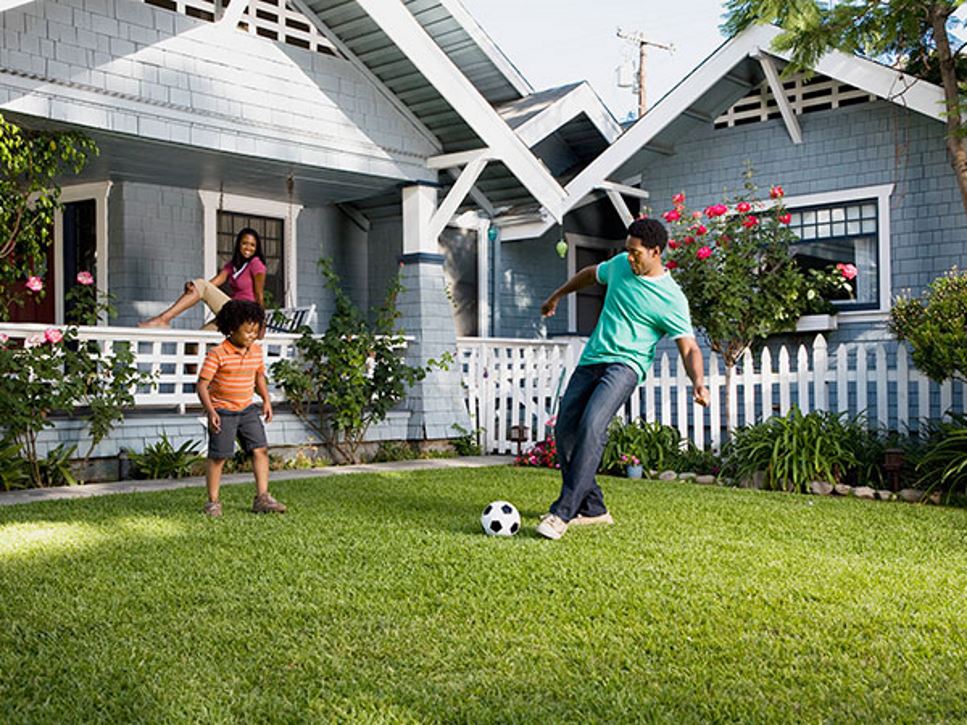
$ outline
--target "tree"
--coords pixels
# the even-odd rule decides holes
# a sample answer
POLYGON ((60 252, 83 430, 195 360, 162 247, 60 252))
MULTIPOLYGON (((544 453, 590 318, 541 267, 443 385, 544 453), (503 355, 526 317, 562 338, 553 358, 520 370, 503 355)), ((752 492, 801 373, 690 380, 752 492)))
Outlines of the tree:
POLYGON ((940 83, 944 93, 946 128, 946 146, 962 197, 963 206, 967 212, 967 149, 964 144, 963 115, 967 98, 961 91, 961 83, 967 79, 967 64, 961 63, 963 44, 952 51, 950 30, 959 22, 951 16, 964 0, 841 0, 835 3, 819 3, 815 0, 729 0, 723 32, 732 35, 754 24, 774 24, 786 31, 775 39, 774 48, 792 53, 787 72, 803 71, 808 73, 830 48, 886 61, 913 74, 940 83))
POLYGON ((897 339, 911 343, 914 365, 938 383, 951 378, 967 383, 967 274, 954 268, 932 282, 922 298, 899 296, 891 311, 890 327, 897 339))
POLYGON ((83 169, 89 157, 98 154, 94 141, 81 134, 72 132, 62 133, 24 130, 0 117, 0 320, 8 320, 10 304, 22 304, 23 281, 32 276, 44 277, 47 249, 52 240, 54 213, 59 207, 60 188, 56 182, 57 177, 70 173, 77 174, 83 169))

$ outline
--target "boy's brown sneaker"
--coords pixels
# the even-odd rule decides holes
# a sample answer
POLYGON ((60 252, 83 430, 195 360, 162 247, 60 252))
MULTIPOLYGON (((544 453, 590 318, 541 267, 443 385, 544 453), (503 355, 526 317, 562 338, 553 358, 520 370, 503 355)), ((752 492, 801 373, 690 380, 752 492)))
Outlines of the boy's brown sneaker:
POLYGON ((216 501, 214 502, 210 501, 205 504, 203 511, 204 514, 210 517, 216 518, 222 516, 222 507, 220 502, 216 501))
POLYGON ((288 510, 285 505, 277 501, 268 492, 256 496, 253 503, 252 511, 256 513, 284 513, 288 510))

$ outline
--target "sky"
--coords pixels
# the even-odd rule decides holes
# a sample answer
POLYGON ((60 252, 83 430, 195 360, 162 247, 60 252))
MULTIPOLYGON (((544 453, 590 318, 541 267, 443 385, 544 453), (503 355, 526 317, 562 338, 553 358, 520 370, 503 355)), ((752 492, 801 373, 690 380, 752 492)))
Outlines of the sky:
POLYGON ((637 45, 617 37, 617 29, 642 33, 654 42, 674 46, 674 53, 651 47, 648 57, 648 103, 656 101, 723 41, 718 29, 722 21, 723 2, 718 0, 597 0, 593 3, 572 2, 565 0, 462 0, 464 5, 537 91, 586 79, 620 121, 637 108, 637 97, 631 88, 617 88, 616 68, 626 61, 637 61, 637 45))

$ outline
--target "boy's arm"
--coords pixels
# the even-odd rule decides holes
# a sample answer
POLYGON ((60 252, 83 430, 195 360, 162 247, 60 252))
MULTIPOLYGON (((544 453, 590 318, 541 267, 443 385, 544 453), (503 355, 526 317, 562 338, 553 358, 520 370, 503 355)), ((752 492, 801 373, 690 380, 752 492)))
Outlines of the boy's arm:
POLYGON ((562 298, 568 294, 597 283, 597 279, 596 275, 597 265, 591 265, 584 268, 578 272, 563 285, 553 292, 541 306, 541 314, 545 317, 553 316, 555 314, 557 305, 562 298))
POLYGON ((220 431, 220 417, 212 403, 209 391, 210 380, 206 379, 199 379, 196 386, 198 396, 208 416, 209 424, 216 434, 220 431))
POLYGON ((710 401, 710 395, 704 384, 704 370, 702 353, 694 337, 686 336, 675 339, 687 373, 693 384, 693 395, 695 402, 707 407, 710 401))
POLYGON ((258 394, 263 399, 263 414, 267 423, 272 421, 273 413, 265 376, 264 371, 259 371, 256 376, 255 386, 258 394))

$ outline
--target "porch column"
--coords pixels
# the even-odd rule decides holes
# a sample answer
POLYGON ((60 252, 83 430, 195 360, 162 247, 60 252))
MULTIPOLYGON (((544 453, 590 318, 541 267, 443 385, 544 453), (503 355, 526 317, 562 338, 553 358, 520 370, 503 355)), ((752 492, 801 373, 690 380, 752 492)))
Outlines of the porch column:
POLYGON ((443 267, 444 257, 439 253, 438 240, 430 235, 431 221, 437 207, 437 189, 436 185, 416 184, 402 188, 403 221, 403 254, 400 259, 403 290, 398 301, 402 328, 413 340, 407 344, 406 359, 409 365, 425 365, 429 359, 438 359, 448 351, 455 359, 449 370, 434 370, 410 389, 404 405, 411 412, 407 436, 409 440, 430 440, 456 437, 459 433, 452 427, 455 423, 470 431, 471 425, 461 384, 461 376, 456 347, 456 329, 451 304, 447 297, 443 267))

